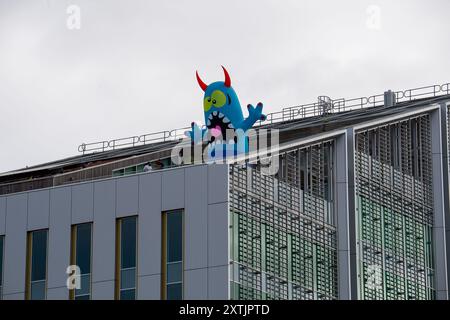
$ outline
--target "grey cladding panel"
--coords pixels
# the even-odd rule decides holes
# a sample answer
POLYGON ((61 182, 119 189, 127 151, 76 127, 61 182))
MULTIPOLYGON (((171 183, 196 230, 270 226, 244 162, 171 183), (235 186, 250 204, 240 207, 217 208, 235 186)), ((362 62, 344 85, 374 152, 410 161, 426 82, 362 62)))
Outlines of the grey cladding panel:
POLYGON ((25 287, 25 275, 26 253, 26 242, 27 232, 26 228, 27 224, 27 194, 20 194, 7 197, 6 231, 5 242, 4 281, 3 292, 5 294, 19 293, 24 291, 25 287))
POLYGON ((213 204, 208 206, 208 266, 213 266, 228 265, 229 261, 228 254, 228 245, 229 227, 228 216, 229 218, 228 209, 228 202, 213 204))
POLYGON ((185 198, 184 189, 184 171, 183 167, 178 169, 171 170, 162 173, 162 210, 164 211, 177 209, 184 208, 185 203, 184 202, 185 198))
POLYGON ((93 183, 87 183, 83 184, 72 186, 72 223, 75 224, 90 222, 93 220, 93 183))
POLYGON ((228 266, 222 266, 220 267, 208 268, 208 299, 219 300, 229 300, 229 281, 228 266))
POLYGON ((67 277, 66 270, 70 262, 70 246, 71 224, 71 188, 69 187, 51 189, 50 195, 50 218, 49 239, 48 262, 48 288, 65 287, 67 277))
POLYGON ((189 300, 206 300, 208 295, 208 268, 201 268, 203 269, 190 270, 184 272, 184 279, 185 283, 184 290, 184 299, 189 300))
POLYGON ((208 204, 223 202, 228 201, 228 165, 220 164, 213 164, 207 166, 208 170, 208 204))
POLYGON ((185 269, 202 268, 207 267, 207 247, 208 213, 207 196, 208 192, 207 177, 207 166, 197 166, 195 167, 186 168, 185 175, 186 204, 185 209, 185 269))
POLYGON ((41 229, 48 228, 49 220, 49 214, 50 190, 44 190, 42 191, 30 192, 28 195, 28 231, 41 229))
POLYGON ((1 235, 5 234, 6 224, 6 197, 0 197, 0 235, 1 235))
POLYGON ((133 176, 131 177, 121 178, 116 180, 117 192, 117 217, 121 217, 126 216, 133 215, 137 214, 138 210, 138 191, 139 181, 137 176, 133 176))
POLYGON ((144 276, 138 278, 138 299, 143 300, 158 300, 160 299, 161 287, 161 278, 159 274, 156 275, 144 276))
POLYGON ((161 273, 161 173, 140 174, 139 181, 139 221, 138 225, 139 231, 138 233, 139 241, 138 251, 139 249, 138 270, 139 275, 148 275, 161 273))
POLYGON ((94 200, 95 205, 94 210, 93 239, 93 281, 113 280, 115 275, 115 227, 116 223, 115 204, 115 180, 107 180, 105 181, 95 183, 94 200))

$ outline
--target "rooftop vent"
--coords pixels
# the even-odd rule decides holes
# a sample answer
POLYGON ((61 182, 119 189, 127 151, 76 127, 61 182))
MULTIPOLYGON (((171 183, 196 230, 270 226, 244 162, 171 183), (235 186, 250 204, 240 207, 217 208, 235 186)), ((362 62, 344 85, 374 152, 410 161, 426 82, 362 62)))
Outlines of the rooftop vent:
POLYGON ((384 105, 388 107, 391 107, 395 105, 396 101, 396 97, 395 92, 394 92, 390 90, 384 92, 384 105))

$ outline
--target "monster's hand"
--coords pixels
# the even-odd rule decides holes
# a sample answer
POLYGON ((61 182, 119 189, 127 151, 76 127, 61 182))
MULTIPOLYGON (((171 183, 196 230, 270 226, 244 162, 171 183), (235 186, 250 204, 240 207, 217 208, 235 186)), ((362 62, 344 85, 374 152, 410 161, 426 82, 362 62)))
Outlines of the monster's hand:
POLYGON ((266 119, 266 115, 262 114, 262 111, 263 105, 260 101, 255 108, 251 104, 247 105, 248 110, 249 114, 248 118, 244 119, 243 130, 246 131, 253 126, 256 122, 260 120, 264 121, 266 119))
POLYGON ((200 143, 202 140, 203 135, 205 130, 200 127, 194 122, 192 122, 191 125, 191 130, 189 131, 185 131, 185 135, 191 139, 194 143, 195 144, 200 143))

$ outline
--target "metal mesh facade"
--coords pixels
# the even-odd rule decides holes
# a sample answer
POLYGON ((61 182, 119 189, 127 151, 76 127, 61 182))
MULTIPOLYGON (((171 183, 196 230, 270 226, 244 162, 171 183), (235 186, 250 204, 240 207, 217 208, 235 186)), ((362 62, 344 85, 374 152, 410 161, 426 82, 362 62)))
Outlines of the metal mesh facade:
POLYGON ((422 116, 357 132, 355 144, 356 212, 357 219, 358 299, 431 299, 435 297, 433 252, 432 243, 433 212, 431 134, 429 115, 422 116))
POLYGON ((258 165, 230 165, 230 216, 231 226, 230 231, 232 264, 231 265, 231 299, 337 299, 337 252, 333 194, 334 184, 334 141, 328 141, 306 147, 289 151, 280 155, 280 167, 277 175, 273 176, 262 174, 258 165))

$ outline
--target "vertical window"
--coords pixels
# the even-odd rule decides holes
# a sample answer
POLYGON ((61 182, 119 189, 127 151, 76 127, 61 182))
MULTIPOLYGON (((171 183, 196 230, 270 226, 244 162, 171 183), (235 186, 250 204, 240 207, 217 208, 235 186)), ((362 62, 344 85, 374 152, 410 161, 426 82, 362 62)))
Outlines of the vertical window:
POLYGON ((39 230, 37 231, 29 232, 27 239, 27 259, 26 290, 26 299, 37 300, 44 300, 46 297, 46 286, 47 264, 47 246, 48 230, 39 230))
POLYGON ((136 216, 117 219, 116 230, 116 299, 125 300, 134 300, 136 297, 137 257, 136 253, 137 249, 137 218, 136 216))
POLYGON ((77 265, 80 269, 80 288, 78 289, 71 290, 70 294, 70 298, 76 300, 89 300, 91 297, 91 274, 92 240, 92 223, 86 223, 72 226, 71 255, 71 265, 77 265))
POLYGON ((177 210, 164 213, 162 218, 163 228, 162 233, 163 237, 162 241, 163 249, 163 261, 162 268, 163 272, 162 279, 162 298, 169 300, 181 300, 183 297, 183 215, 181 210, 177 210))
POLYGON ((4 236, 0 236, 0 300, 2 299, 2 295, 3 275, 3 260, 4 248, 4 236))

